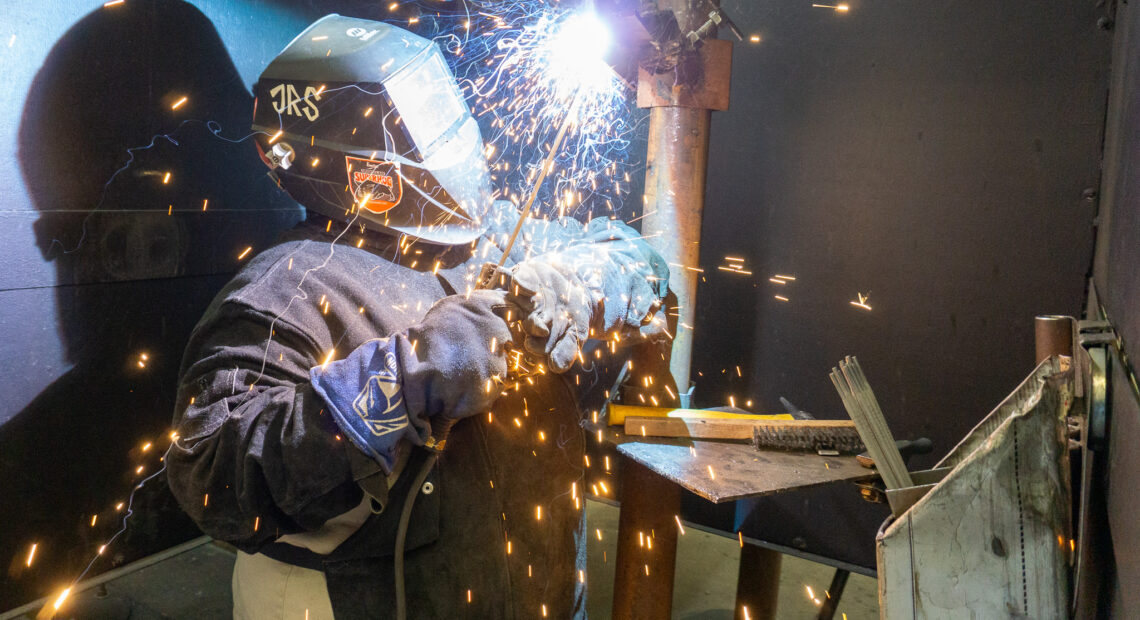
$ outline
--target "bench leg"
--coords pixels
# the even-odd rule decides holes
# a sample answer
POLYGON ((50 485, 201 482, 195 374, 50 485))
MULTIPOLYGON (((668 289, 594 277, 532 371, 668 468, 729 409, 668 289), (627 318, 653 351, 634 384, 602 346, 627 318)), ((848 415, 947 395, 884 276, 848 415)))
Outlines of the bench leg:
POLYGON ((746 542, 741 550, 736 599, 735 618, 745 620, 745 608, 748 620, 772 620, 776 618, 781 562, 781 554, 775 551, 747 543, 746 542))
POLYGON ((816 620, 831 620, 833 618, 850 573, 842 569, 837 569, 830 585, 816 620))
POLYGON ((612 617, 633 620, 669 620, 671 615, 677 541, 677 528, 674 518, 680 511, 680 487, 632 460, 623 457, 621 464, 620 511, 615 570, 613 608, 612 617))

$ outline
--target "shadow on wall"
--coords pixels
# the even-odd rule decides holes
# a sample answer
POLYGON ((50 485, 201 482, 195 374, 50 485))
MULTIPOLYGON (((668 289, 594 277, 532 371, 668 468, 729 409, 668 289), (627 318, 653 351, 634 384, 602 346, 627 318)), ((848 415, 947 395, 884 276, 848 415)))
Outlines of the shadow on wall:
MULTIPOLYGON (((71 27, 54 46, 29 90, 19 128, 19 161, 39 218, 34 226, 40 252, 55 265, 59 332, 72 368, 0 428, 0 557, 9 563, 0 579, 0 610, 9 609, 67 586, 118 528, 126 511, 116 509, 139 481, 158 470, 168 437, 178 365, 189 332, 216 291, 230 278, 245 247, 262 248, 301 217, 300 209, 271 183, 247 136, 253 103, 212 23, 193 6, 176 0, 137 0, 109 10, 96 10, 71 27), (37 548, 28 567, 31 544, 37 548)), ((172 500, 164 480, 155 479, 137 494, 129 530, 95 562, 94 574, 195 536, 197 531, 172 500)), ((6 376, 19 377, 19 360, 3 360, 0 365, 6 376)), ((17 327, 4 337, 22 338, 17 327)))

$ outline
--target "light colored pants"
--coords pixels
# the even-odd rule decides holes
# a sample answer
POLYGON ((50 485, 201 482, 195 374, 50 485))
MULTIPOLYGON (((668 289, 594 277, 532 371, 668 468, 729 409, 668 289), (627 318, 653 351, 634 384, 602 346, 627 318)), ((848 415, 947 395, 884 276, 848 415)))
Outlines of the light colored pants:
MULTIPOLYGON (((260 554, 248 554, 238 550, 232 580, 234 620, 334 620, 324 572, 291 565, 260 554)), ((345 513, 329 519, 317 531, 282 536, 277 541, 308 549, 322 555, 329 554, 361 527, 371 513, 371 502, 366 493, 359 505, 345 513)), ((388 487, 392 486, 406 464, 410 451, 405 449, 400 452, 393 472, 388 478, 388 487)))
POLYGON ((333 620, 333 614, 324 574, 319 571, 290 565, 261 554, 248 554, 238 550, 232 579, 233 599, 233 616, 235 620, 333 620))

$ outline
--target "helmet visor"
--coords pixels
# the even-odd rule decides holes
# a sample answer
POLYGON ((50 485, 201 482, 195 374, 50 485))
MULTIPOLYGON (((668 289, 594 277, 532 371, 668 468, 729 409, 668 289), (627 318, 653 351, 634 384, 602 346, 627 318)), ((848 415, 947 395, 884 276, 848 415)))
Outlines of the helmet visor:
POLYGON ((433 148, 448 131, 465 117, 467 108, 443 59, 435 46, 431 46, 407 67, 388 79, 383 84, 421 158, 426 159, 433 153, 433 148))

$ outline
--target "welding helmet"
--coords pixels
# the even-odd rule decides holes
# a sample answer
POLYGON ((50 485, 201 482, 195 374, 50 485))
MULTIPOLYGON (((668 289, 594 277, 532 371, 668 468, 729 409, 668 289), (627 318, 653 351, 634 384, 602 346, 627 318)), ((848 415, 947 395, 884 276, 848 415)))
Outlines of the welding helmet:
POLYGON ((262 73, 255 87, 254 129, 260 154, 283 188, 307 209, 383 232, 405 233, 425 241, 442 244, 458 244, 472 241, 485 230, 484 216, 491 207, 490 183, 480 131, 439 48, 432 41, 389 24, 331 14, 316 21, 286 46, 262 73))

